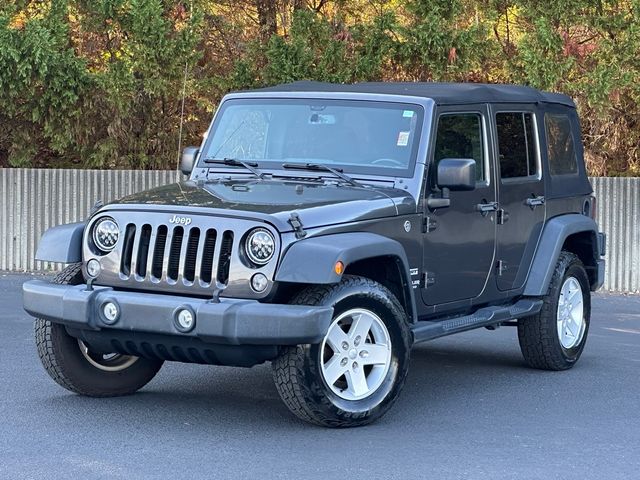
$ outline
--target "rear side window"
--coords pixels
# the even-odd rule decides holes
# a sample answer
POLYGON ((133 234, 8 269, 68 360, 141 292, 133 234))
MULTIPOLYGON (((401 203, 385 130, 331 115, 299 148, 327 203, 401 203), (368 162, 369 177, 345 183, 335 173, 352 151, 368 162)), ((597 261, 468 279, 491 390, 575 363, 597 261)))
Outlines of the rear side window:
POLYGON ((519 178, 537 176, 538 172, 538 165, 536 151, 535 132, 532 114, 523 112, 505 112, 496 114, 496 121, 501 179, 519 178))
POLYGON ((569 116, 564 114, 545 114, 545 125, 548 149, 548 156, 551 175, 577 174, 578 170, 577 159, 571 125, 571 121, 569 116))
POLYGON ((482 120, 480 115, 476 113, 462 113, 460 114, 443 114, 439 119, 435 147, 435 154, 434 158, 436 166, 440 160, 447 158, 466 159, 472 159, 476 161, 476 179, 482 182, 485 178, 485 167, 484 150, 482 138, 482 120))

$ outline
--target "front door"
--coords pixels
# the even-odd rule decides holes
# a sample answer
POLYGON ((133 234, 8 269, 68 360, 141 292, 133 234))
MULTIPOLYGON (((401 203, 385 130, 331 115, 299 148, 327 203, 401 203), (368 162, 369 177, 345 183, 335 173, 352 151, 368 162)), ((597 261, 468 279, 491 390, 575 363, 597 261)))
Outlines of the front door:
POLYGON ((524 285, 544 224, 546 211, 541 166, 537 118, 533 105, 512 106, 492 106, 492 120, 495 126, 499 184, 498 200, 499 204, 497 233, 496 280, 498 288, 503 291, 520 288, 524 285))
POLYGON ((450 191, 450 206, 432 211, 425 208, 424 258, 422 288, 422 297, 425 304, 434 305, 474 298, 481 294, 485 287, 494 262, 495 236, 495 211, 497 207, 492 164, 489 160, 492 146, 488 141, 488 131, 489 119, 486 105, 466 105, 462 107, 442 109, 438 115, 436 136, 431 155, 426 196, 439 194, 435 182, 438 161, 447 158, 474 159, 476 163, 476 188, 472 191, 450 191))

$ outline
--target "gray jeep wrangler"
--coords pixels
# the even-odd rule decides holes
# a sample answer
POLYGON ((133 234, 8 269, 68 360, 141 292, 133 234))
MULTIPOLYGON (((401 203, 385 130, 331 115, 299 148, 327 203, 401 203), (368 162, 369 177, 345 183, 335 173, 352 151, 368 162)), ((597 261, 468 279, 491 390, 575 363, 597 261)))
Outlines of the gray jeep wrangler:
POLYGON ((248 367, 270 361, 277 390, 288 408, 301 419, 326 427, 364 426, 382 416, 398 398, 408 371, 411 347, 416 343, 481 327, 516 326, 523 357, 531 368, 565 370, 575 365, 585 346, 590 320, 590 293, 603 285, 605 241, 594 220, 595 200, 586 174, 575 106, 570 98, 525 87, 469 84, 371 83, 348 85, 301 82, 259 90, 226 95, 200 148, 186 148, 181 167, 190 180, 139 193, 95 209, 86 222, 55 227, 45 232, 36 255, 39 260, 71 264, 51 282, 35 280, 24 283, 24 309, 34 317, 37 348, 44 367, 54 380, 71 392, 99 397, 131 394, 150 382, 165 360, 248 367))

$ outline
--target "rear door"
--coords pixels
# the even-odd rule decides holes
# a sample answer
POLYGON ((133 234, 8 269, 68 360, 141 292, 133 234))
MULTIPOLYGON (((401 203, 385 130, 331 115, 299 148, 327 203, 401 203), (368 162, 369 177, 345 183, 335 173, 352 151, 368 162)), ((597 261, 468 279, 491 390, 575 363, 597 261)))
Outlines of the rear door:
POLYGON ((494 105, 491 109, 495 135, 495 150, 497 154, 498 196, 499 209, 496 216, 497 222, 496 278, 498 290, 520 289, 524 284, 543 228, 546 213, 540 151, 539 132, 541 118, 536 115, 535 105, 494 105))
POLYGON ((438 113, 436 133, 429 164, 428 184, 425 195, 439 194, 435 184, 437 165, 444 158, 474 159, 476 163, 476 188, 472 191, 450 191, 450 207, 425 212, 424 247, 424 278, 422 284, 422 297, 425 304, 434 305, 474 298, 481 294, 485 287, 493 264, 495 244, 495 222, 496 194, 490 159, 492 148, 490 143, 488 110, 486 104, 440 108, 438 113))

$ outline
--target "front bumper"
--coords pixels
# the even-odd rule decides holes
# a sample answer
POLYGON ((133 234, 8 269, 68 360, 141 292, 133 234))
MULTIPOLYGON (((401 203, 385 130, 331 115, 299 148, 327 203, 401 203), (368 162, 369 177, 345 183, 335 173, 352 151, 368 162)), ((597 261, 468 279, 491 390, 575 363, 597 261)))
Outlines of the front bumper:
POLYGON ((238 345, 268 345, 279 346, 320 343, 329 327, 333 312, 332 307, 272 304, 260 303, 254 300, 220 299, 219 303, 187 297, 114 290, 109 287, 94 286, 92 291, 88 291, 85 285, 60 285, 34 279, 23 284, 23 307, 30 315, 65 325, 71 329, 92 332, 104 331, 108 335, 117 331, 132 334, 168 335, 185 338, 196 338, 207 344, 238 345), (177 310, 188 308, 195 313, 195 326, 191 331, 184 333, 178 330, 175 321, 177 310), (116 303, 120 312, 116 321, 111 324, 101 314, 101 306, 108 301, 116 303))

